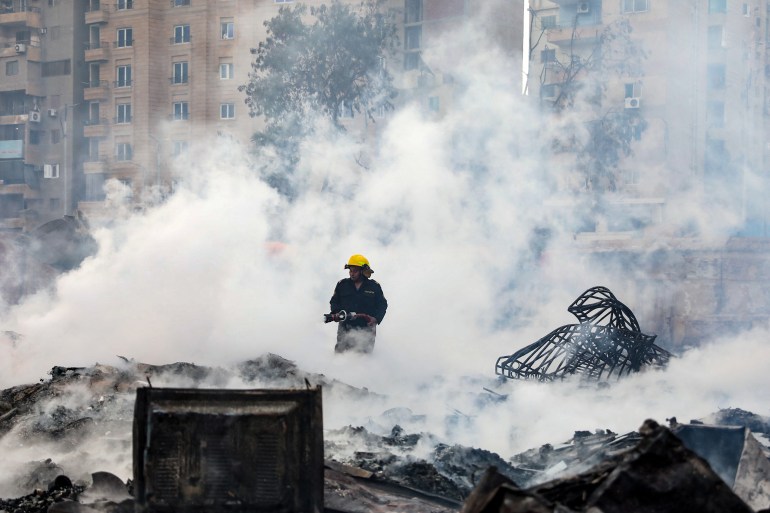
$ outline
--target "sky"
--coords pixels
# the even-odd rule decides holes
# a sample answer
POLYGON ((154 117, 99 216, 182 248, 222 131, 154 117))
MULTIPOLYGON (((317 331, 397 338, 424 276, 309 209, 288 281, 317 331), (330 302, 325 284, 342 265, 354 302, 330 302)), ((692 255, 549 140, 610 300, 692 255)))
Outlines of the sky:
MULTIPOLYGON (((609 429, 621 433, 637 429, 646 418, 699 418, 725 407, 739 407, 764 415, 770 414, 762 392, 770 387, 770 351, 766 351, 767 331, 759 329, 683 351, 664 371, 644 372, 602 389, 569 381, 550 385, 518 381, 501 382, 494 374, 494 362, 575 319, 565 310, 582 292, 596 285, 605 285, 635 313, 649 300, 642 288, 628 288, 629 282, 646 280, 633 269, 601 270, 563 251, 573 234, 546 206, 560 194, 553 185, 562 169, 544 165, 539 139, 559 128, 541 118, 520 92, 520 74, 500 71, 506 56, 488 47, 454 72, 463 89, 449 115, 437 120, 415 104, 406 105, 391 117, 367 169, 355 163, 363 147, 348 134, 338 134, 319 120, 316 136, 303 144, 294 183, 299 195, 291 202, 275 192, 252 170, 250 152, 230 141, 194 146, 192 164, 181 169, 180 189, 165 202, 142 213, 124 213, 113 225, 94 229, 99 251, 57 281, 53 292, 43 292, 0 310, 0 327, 23 335, 15 343, 0 337, 0 389, 45 379, 51 366, 120 365, 120 356, 155 365, 180 361, 206 365, 229 365, 270 352, 296 362, 299 367, 386 396, 382 402, 358 403, 332 398, 325 405, 325 428, 377 424, 383 411, 400 406, 426 418, 404 426, 408 430, 432 432, 446 441, 487 449, 507 457, 526 449, 569 439, 575 430, 609 429), (367 256, 389 303, 372 355, 334 354, 336 326, 322 323, 336 281, 345 277, 344 263, 356 252, 367 256), (490 402, 486 387, 508 397, 504 402, 490 402), (550 236, 545 242, 538 236, 546 226, 550 236)), ((48 457, 15 438, 4 442, 6 448, 17 447, 19 460, 48 457)), ((688 203, 683 222, 708 217, 708 207, 688 203)), ((102 463, 119 474, 125 474, 127 459, 102 463)), ((470 25, 453 44, 478 37, 470 25)), ((109 191, 116 209, 120 209, 121 190, 109 191)), ((636 315, 644 332, 646 318, 636 315)))

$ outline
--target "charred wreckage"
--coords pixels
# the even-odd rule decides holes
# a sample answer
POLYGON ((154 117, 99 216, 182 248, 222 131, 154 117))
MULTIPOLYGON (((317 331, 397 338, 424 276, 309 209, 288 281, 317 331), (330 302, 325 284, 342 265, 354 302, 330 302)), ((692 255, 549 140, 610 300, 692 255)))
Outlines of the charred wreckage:
POLYGON ((579 323, 562 326, 535 342, 509 355, 498 358, 495 368, 497 374, 509 378, 551 381, 574 375, 578 375, 586 379, 603 380, 622 377, 641 370, 645 366, 664 367, 673 355, 654 343, 656 336, 642 333, 638 321, 630 309, 616 298, 608 288, 599 286, 587 290, 569 306, 568 311, 578 319, 579 323))
MULTIPOLYGON (((668 427, 647 419, 638 431, 619 435, 609 430, 576 431, 572 440, 556 445, 547 444, 506 459, 483 449, 443 444, 429 433, 408 433, 396 422, 413 414, 408 411, 384 411, 380 425, 393 426, 389 435, 379 436, 362 426, 333 430, 323 429, 322 388, 337 396, 369 400, 377 394, 300 370, 294 363, 269 353, 226 370, 183 363, 155 366, 128 361, 124 368, 99 365, 89 368, 53 368, 50 380, 0 391, 0 442, 10 433, 33 445, 38 439, 61 444, 76 453, 97 428, 123 433, 114 450, 132 450, 133 477, 125 482, 112 473, 99 471, 72 481, 64 467, 51 460, 32 462, 14 483, 32 493, 15 499, 0 499, 0 513, 43 513, 287 512, 576 513, 676 513, 770 512, 770 461, 767 448, 760 441, 770 436, 770 419, 737 409, 723 410, 708 419, 683 424, 668 418, 668 427), (87 407, 50 406, 71 387, 84 387, 93 396, 87 407), (261 387, 243 390, 205 388, 234 380, 261 387), (192 388, 153 387, 151 383, 172 383, 180 377, 192 388), (123 414, 130 405, 134 412, 130 420, 123 414), (426 457, 424 446, 434 447, 426 457)), ((559 328, 539 341, 497 362, 497 371, 508 377, 551 381, 577 374, 594 379, 619 378, 648 365, 664 365, 672 355, 653 344, 655 337, 644 335, 631 311, 602 286, 583 293, 569 308, 580 323, 559 328)))

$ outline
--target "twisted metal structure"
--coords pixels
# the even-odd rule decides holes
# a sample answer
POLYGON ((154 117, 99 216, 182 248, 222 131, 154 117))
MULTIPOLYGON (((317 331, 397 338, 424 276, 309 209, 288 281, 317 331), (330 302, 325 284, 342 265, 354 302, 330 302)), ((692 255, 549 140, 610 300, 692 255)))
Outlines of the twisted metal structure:
POLYGON ((645 365, 662 367, 667 364, 672 354, 654 344, 656 336, 643 334, 635 317, 629 308, 618 300, 608 288, 599 286, 586 290, 570 306, 567 310, 577 317, 579 324, 572 324, 560 327, 537 341, 508 356, 499 356, 495 368, 496 374, 509 378, 551 381, 578 374, 588 379, 600 380, 621 377, 640 370, 645 365))

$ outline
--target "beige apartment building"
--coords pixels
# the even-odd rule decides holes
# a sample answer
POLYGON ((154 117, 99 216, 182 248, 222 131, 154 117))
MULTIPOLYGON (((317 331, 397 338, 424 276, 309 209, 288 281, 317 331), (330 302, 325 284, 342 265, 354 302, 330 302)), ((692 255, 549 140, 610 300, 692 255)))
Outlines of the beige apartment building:
MULTIPOLYGON (((651 301, 638 307, 647 332, 658 334, 667 348, 695 344, 719 334, 731 333, 770 323, 768 259, 768 221, 767 198, 770 166, 770 117, 770 55, 765 48, 770 44, 769 3, 765 0, 531 0, 532 29, 527 82, 529 95, 548 111, 563 84, 563 64, 585 58, 607 26, 624 19, 631 25, 631 39, 648 53, 640 73, 622 78, 602 77, 607 91, 603 113, 612 112, 626 120, 634 136, 633 155, 621 162, 618 189, 603 199, 615 215, 575 235, 575 244, 566 251, 589 256, 593 265, 626 271, 625 289, 651 301), (703 237, 711 222, 719 224, 726 219, 738 221, 728 240, 703 237), (700 231, 690 231, 678 221, 696 211, 701 219, 700 231)), ((575 155, 565 152, 553 158, 567 172, 575 155)), ((572 205, 548 205, 553 208, 563 206, 568 213, 572 205)))
MULTIPOLYGON (((238 86, 246 83, 254 56, 252 51, 265 36, 264 22, 293 0, 87 0, 81 3, 61 0, 2 0, 0 31, 0 229, 28 230, 49 220, 79 212, 94 220, 107 215, 105 184, 112 180, 121 181, 132 205, 138 208, 157 200, 172 188, 176 160, 221 137, 232 138, 248 146, 251 135, 261 127, 261 120, 250 117, 238 86)), ((387 7, 395 10, 402 50, 388 66, 396 78, 400 102, 420 101, 428 112, 440 117, 451 106, 454 82, 440 62, 426 62, 423 51, 477 15, 486 4, 478 0, 388 0, 387 7)), ((520 56, 523 0, 500 2, 487 21, 499 44, 520 56)), ((383 111, 373 124, 362 115, 343 114, 341 123, 365 138, 376 138, 388 117, 383 111)), ((306 0, 307 6, 329 3, 322 0, 306 0)))
MULTIPOLYGON (((685 188, 692 188, 704 204, 710 202, 725 204, 731 213, 741 218, 741 234, 766 236, 768 215, 764 199, 768 189, 768 162, 767 99, 768 53, 765 46, 770 40, 767 1, 689 0, 668 1, 644 0, 531 0, 532 28, 528 80, 529 95, 546 105, 557 96, 563 75, 552 59, 568 63, 572 53, 581 59, 581 52, 590 52, 604 29, 620 19, 627 20, 632 27, 631 38, 647 52, 642 74, 620 80, 607 78, 607 96, 614 111, 625 112, 630 124, 645 123, 632 157, 621 164, 622 177, 616 201, 621 209, 634 210, 643 225, 659 225, 677 213, 676 196, 685 188)), ((600 230, 622 232, 628 228, 604 226, 600 230)))

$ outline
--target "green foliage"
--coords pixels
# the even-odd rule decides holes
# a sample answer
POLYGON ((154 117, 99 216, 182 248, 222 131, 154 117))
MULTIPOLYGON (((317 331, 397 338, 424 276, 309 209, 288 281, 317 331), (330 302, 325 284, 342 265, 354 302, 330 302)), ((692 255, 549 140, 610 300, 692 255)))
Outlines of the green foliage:
POLYGON ((368 0, 356 7, 333 0, 331 4, 309 8, 299 3, 293 7, 282 7, 277 16, 265 22, 267 37, 254 51, 256 57, 249 75, 249 82, 239 88, 246 96, 251 116, 263 116, 269 126, 281 123, 295 116, 311 112, 319 112, 328 117, 337 127, 342 106, 371 117, 375 109, 393 109, 392 100, 396 95, 391 76, 385 66, 386 59, 395 52, 397 41, 394 14, 383 10, 382 0, 368 0))

